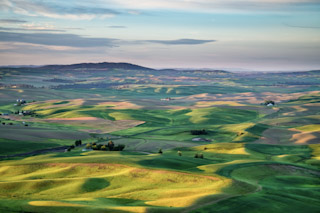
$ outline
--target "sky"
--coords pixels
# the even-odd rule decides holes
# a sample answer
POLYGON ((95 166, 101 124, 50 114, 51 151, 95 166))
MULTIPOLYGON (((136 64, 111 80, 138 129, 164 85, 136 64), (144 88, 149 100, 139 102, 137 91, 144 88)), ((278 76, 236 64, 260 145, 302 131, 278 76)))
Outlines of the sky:
POLYGON ((320 0, 97 0, 93 1, 77 0, 0 0, 0 65, 31 65, 68 64, 88 62, 127 62, 154 68, 203 68, 237 70, 274 71, 293 70, 309 70, 320 69, 320 0))

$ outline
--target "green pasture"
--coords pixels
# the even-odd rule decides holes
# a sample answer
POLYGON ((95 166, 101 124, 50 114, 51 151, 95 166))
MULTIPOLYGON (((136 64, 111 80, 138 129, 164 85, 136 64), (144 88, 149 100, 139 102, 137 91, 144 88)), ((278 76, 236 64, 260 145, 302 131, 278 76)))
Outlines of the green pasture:
POLYGON ((294 162, 281 162, 274 156, 287 155, 296 155, 300 153, 304 160, 310 159, 314 155, 318 156, 314 146, 291 146, 248 144, 241 143, 219 143, 186 148, 179 148, 164 150, 163 154, 156 153, 152 154, 125 151, 121 152, 110 152, 100 151, 82 152, 80 147, 67 153, 50 154, 24 158, 19 160, 4 161, 0 162, 1 185, 0 196, 0 209, 40 212, 45 209, 49 212, 59 211, 64 212, 92 212, 109 211, 156 212, 181 211, 210 212, 217 210, 224 212, 239 212, 244 211, 255 212, 263 205, 267 211, 277 212, 288 210, 295 212, 295 208, 301 210, 303 202, 308 204, 307 210, 314 213, 319 209, 318 198, 319 173, 314 165, 305 164, 304 161, 294 162), (196 152, 204 155, 204 159, 194 158, 196 152), (260 204, 261 201, 270 202, 269 205, 260 204), (177 155, 178 149, 183 155, 177 155), (249 206, 243 204, 250 202, 249 206), (298 202, 292 201, 298 198, 298 202))

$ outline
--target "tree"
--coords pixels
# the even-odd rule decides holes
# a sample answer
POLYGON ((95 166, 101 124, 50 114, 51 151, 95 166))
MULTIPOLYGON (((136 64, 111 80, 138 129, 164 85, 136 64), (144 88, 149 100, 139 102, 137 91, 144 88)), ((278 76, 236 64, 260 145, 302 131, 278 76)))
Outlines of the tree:
POLYGON ((91 143, 87 143, 86 145, 86 149, 91 149, 92 148, 92 144, 91 143))
POLYGON ((199 158, 199 156, 197 152, 194 157, 195 158, 199 158))
POLYGON ((177 152, 179 156, 182 156, 182 152, 180 151, 177 152))
POLYGON ((162 149, 159 149, 158 153, 161 154, 163 154, 162 149))
POLYGON ((204 157, 202 153, 199 155, 200 156, 198 157, 203 159, 204 157))
POLYGON ((97 146, 97 150, 101 150, 101 148, 103 145, 102 144, 98 144, 97 146))
POLYGON ((275 105, 275 102, 271 100, 265 100, 264 103, 264 105, 266 105, 270 104, 275 105))
POLYGON ((114 145, 113 141, 110 140, 108 143, 108 145, 107 145, 109 149, 109 151, 112 151, 114 149, 114 145))
POLYGON ((102 145, 101 147, 101 151, 102 150, 106 151, 107 147, 106 145, 102 145))
POLYGON ((82 141, 80 140, 76 140, 75 142, 75 146, 79 146, 82 145, 82 141))

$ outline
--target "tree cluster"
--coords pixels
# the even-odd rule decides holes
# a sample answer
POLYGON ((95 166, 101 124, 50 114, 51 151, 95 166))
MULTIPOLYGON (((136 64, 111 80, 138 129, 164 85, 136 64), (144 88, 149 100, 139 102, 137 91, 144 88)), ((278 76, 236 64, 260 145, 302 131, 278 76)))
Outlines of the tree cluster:
POLYGON ((17 99, 17 106, 20 106, 27 103, 24 99, 17 99))
POLYGON ((98 144, 94 142, 92 143, 87 143, 86 146, 87 149, 99 150, 106 151, 122 151, 125 147, 125 145, 120 144, 116 146, 115 145, 112 141, 110 141, 106 144, 98 144))
POLYGON ((25 111, 21 110, 21 111, 18 110, 13 113, 15 114, 24 115, 24 116, 28 115, 32 116, 36 114, 35 113, 34 111, 25 111))
POLYGON ((198 154, 197 152, 194 157, 197 158, 202 158, 203 160, 204 157, 202 153, 198 154))
POLYGON ((270 104, 275 105, 275 102, 271 100, 265 100, 263 104, 266 105, 270 104))
POLYGON ((192 130, 190 131, 192 135, 205 135, 209 133, 204 129, 200 130, 192 130))

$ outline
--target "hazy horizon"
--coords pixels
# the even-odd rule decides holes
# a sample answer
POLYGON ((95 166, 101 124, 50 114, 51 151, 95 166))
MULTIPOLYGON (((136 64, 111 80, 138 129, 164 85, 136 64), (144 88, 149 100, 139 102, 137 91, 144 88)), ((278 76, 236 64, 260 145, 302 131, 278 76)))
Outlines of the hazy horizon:
POLYGON ((32 65, 63 64, 109 62, 125 62, 153 68, 201 68, 258 71, 285 71, 314 70, 320 68, 320 2, 316 0, 259 0, 242 0, 238 1, 228 0, 203 0, 199 1, 191 0, 143 0, 136 2, 125 0, 99 0, 92 3, 85 1, 71 1, 5 0, 0 2, 0 65, 32 65))
MULTIPOLYGON (((103 61, 105 62, 84 62, 76 63, 74 64, 94 63, 127 63, 140 66, 157 70, 173 69, 178 70, 196 70, 194 69, 206 71, 207 70, 221 70, 233 72, 237 73, 238 72, 301 72, 299 71, 305 72, 309 71, 320 70, 320 68, 318 69, 309 69, 285 70, 254 70, 239 68, 225 68, 219 67, 215 68, 205 67, 180 67, 153 67, 145 66, 142 64, 137 64, 126 62, 109 62, 103 61)), ((25 65, 0 65, 0 67, 20 67, 18 68, 27 67, 39 67, 53 65, 73 65, 73 63, 71 64, 49 64, 31 65, 33 64, 25 65)))

